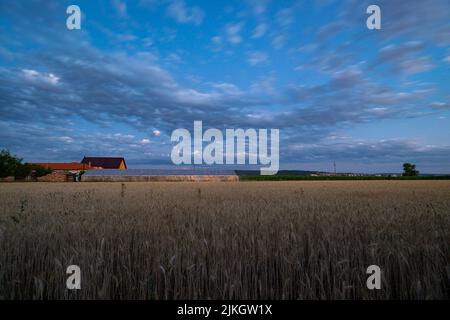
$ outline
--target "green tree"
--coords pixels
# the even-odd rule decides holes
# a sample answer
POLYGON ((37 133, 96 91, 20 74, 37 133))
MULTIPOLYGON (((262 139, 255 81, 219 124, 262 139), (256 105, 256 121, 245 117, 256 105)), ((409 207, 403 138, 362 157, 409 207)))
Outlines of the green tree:
POLYGON ((40 166, 34 165, 32 167, 32 176, 36 178, 39 177, 44 176, 51 173, 53 171, 50 169, 48 169, 40 166))
POLYGON ((27 177, 37 178, 43 176, 44 176, 52 172, 52 170, 36 165, 34 165, 29 163, 25 163, 23 164, 19 164, 16 169, 15 174, 15 178, 20 179, 24 179, 27 177))
POLYGON ((417 176, 419 175, 419 171, 416 170, 416 165, 414 164, 408 163, 404 163, 403 166, 403 176, 417 176))
POLYGON ((24 179, 29 176, 31 176, 32 170, 32 165, 31 165, 27 163, 21 164, 23 163, 19 163, 16 168, 14 175, 16 179, 24 179))
POLYGON ((10 154, 11 153, 7 150, 1 150, 0 153, 0 178, 4 178, 10 176, 14 176, 18 167, 21 163, 22 159, 10 154))
POLYGON ((11 176, 20 179, 24 179, 29 176, 35 178, 43 176, 48 174, 52 172, 52 170, 39 166, 27 163, 22 163, 22 159, 10 154, 9 150, 0 150, 0 178, 11 176))

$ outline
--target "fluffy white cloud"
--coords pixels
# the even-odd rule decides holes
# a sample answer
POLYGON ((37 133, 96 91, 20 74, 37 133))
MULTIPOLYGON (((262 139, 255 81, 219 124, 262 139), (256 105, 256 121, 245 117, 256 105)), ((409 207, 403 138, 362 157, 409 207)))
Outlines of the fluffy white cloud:
POLYGON ((242 40, 241 32, 244 26, 244 22, 237 22, 239 23, 234 23, 226 25, 225 27, 225 31, 227 38, 228 41, 233 44, 238 44, 243 41, 242 40))
POLYGON ((28 69, 22 69, 23 74, 26 79, 31 81, 42 82, 50 84, 55 85, 59 83, 60 78, 51 73, 46 74, 38 72, 39 71, 28 69))
POLYGON ((205 15, 203 11, 198 7, 194 6, 195 7, 190 7, 186 6, 185 2, 181 0, 178 0, 173 2, 168 6, 167 10, 167 14, 174 19, 179 23, 193 23, 196 25, 202 24, 205 15))
POLYGON ((213 84, 212 87, 218 89, 227 94, 233 95, 237 95, 242 94, 242 92, 236 85, 228 83, 215 83, 217 84, 213 84))
POLYGON ((263 65, 264 64, 268 61, 268 56, 265 52, 256 51, 248 53, 248 58, 247 60, 251 66, 263 65))

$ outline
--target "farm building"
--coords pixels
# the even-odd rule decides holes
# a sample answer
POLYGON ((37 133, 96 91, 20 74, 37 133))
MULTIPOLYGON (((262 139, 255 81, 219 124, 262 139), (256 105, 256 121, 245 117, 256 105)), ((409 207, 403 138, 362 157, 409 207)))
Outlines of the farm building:
POLYGON ((35 165, 48 169, 55 171, 81 171, 93 169, 98 169, 95 167, 93 167, 87 164, 74 162, 69 162, 71 163, 33 163, 33 165, 35 165))
POLYGON ((136 182, 140 181, 144 182, 153 181, 239 181, 239 178, 235 171, 231 170, 190 169, 138 169, 116 170, 92 170, 88 171, 82 176, 81 181, 90 182, 136 182))
POLYGON ((84 157, 81 163, 74 162, 62 163, 31 163, 53 171, 52 173, 38 178, 37 181, 52 182, 57 182, 80 181, 81 174, 84 172, 88 172, 95 169, 97 170, 110 169, 124 170, 127 168, 124 157, 84 157))
POLYGON ((81 162, 81 164, 85 164, 91 167, 95 167, 103 169, 116 169, 123 170, 127 169, 127 166, 124 158, 122 157, 84 157, 81 162))

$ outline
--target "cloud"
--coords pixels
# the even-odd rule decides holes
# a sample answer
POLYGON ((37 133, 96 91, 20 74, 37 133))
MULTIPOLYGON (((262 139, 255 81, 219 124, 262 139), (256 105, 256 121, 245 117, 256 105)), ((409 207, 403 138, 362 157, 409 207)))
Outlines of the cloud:
POLYGON ((431 105, 432 108, 440 110, 450 109, 450 103, 446 102, 433 102, 431 105))
POLYGON ((0 148, 8 148, 22 157, 27 161, 52 161, 56 162, 67 161, 80 161, 84 155, 125 156, 128 162, 135 163, 140 161, 144 161, 148 164, 153 162, 161 162, 165 159, 161 155, 161 148, 157 145, 147 143, 146 139, 139 139, 131 135, 124 133, 104 133, 93 131, 79 130, 75 131, 66 125, 65 127, 56 125, 50 127, 28 123, 17 123, 15 128, 10 128, 8 124, 0 120, 0 148), (150 152, 155 154, 148 158, 143 155, 150 152))
POLYGON ((264 52, 258 51, 253 51, 255 52, 250 52, 249 51, 247 60, 250 65, 253 66, 263 65, 267 63, 268 59, 268 55, 264 52))
POLYGON ((252 38, 257 39, 263 37, 266 33, 268 29, 268 28, 267 24, 263 23, 259 23, 255 28, 253 31, 252 38))
POLYGON ((421 51, 426 48, 425 43, 418 41, 408 41, 408 42, 396 44, 391 44, 380 49, 379 54, 379 60, 382 62, 389 62, 401 60, 410 55, 421 51))
POLYGON ((394 67, 398 71, 403 73, 409 75, 425 72, 430 70, 434 68, 434 65, 430 57, 418 57, 402 61, 394 67))
MULTIPOLYGON (((448 12, 450 12, 450 2, 446 0, 397 1, 385 0, 378 0, 377 5, 381 8, 382 22, 382 32, 376 33, 383 41, 390 40, 395 38, 430 39, 434 42, 439 41, 439 45, 443 46, 450 44, 450 27, 448 24, 448 12), (418 15, 420 15, 420 19, 418 21, 418 15)), ((355 23, 359 23, 368 19, 365 10, 374 1, 368 0, 350 0, 346 2, 345 12, 343 15, 343 20, 355 23)))
POLYGON ((141 139, 140 142, 141 145, 146 145, 151 143, 149 139, 145 138, 143 139, 141 139))
POLYGON ((292 8, 284 8, 277 12, 276 17, 277 23, 283 28, 284 28, 290 25, 294 22, 294 12, 292 8))
POLYGON ((180 0, 176 0, 169 5, 167 9, 167 15, 171 17, 176 21, 183 24, 188 23, 192 23, 196 25, 201 25, 203 21, 205 14, 199 7, 195 6, 191 7, 187 7, 184 1, 180 0))
MULTIPOLYGON (((143 59, 141 54, 121 54, 97 50, 85 42, 80 42, 75 51, 73 46, 58 46, 51 50, 40 50, 27 57, 20 63, 33 66, 38 75, 30 76, 42 81, 29 81, 22 72, 18 74, 11 68, 1 70, 0 91, 4 107, 0 109, 2 119, 17 122, 28 121, 30 113, 36 114, 35 122, 51 125, 62 119, 70 119, 74 116, 73 110, 77 110, 77 116, 96 125, 107 126, 115 122, 123 123, 138 130, 146 131, 156 126, 165 134, 175 127, 188 126, 195 120, 202 119, 209 125, 218 127, 229 126, 242 127, 252 125, 283 128, 297 130, 307 139, 319 138, 327 134, 332 126, 347 123, 355 123, 398 116, 399 114, 413 116, 426 94, 410 92, 401 93, 384 84, 380 84, 364 76, 362 70, 357 67, 348 68, 350 58, 330 55, 325 50, 313 56, 318 62, 327 64, 328 80, 316 85, 291 84, 286 88, 277 88, 274 77, 270 76, 253 81, 247 91, 224 81, 213 85, 213 90, 200 90, 178 83, 173 75, 159 65, 156 59, 143 59), (265 108, 270 116, 264 118, 262 123, 258 123, 253 115, 265 108), (58 79, 58 84, 44 90, 41 83, 51 84, 49 73, 58 79)), ((260 65, 267 62, 267 53, 255 51, 249 54, 249 64, 260 65)), ((242 31, 243 22, 229 26, 229 35, 235 36, 242 31)))
POLYGON ((281 34, 277 34, 279 35, 274 36, 272 40, 272 44, 274 48, 274 49, 278 50, 282 48, 285 44, 286 40, 285 36, 281 34))
POLYGON ((265 13, 270 2, 270 0, 247 0, 247 2, 250 7, 253 14, 257 15, 261 15, 265 13))
MULTIPOLYGON (((242 79, 229 77, 225 74, 215 74, 214 81, 190 69, 178 74, 175 68, 165 69, 166 59, 177 58, 166 51, 160 53, 153 51, 167 34, 175 34, 176 30, 164 28, 161 36, 151 33, 126 44, 135 46, 149 37, 159 40, 144 48, 130 47, 111 50, 96 48, 86 29, 74 34, 58 27, 58 6, 43 2, 30 7, 19 2, 11 2, 8 6, 2 5, 1 12, 13 17, 17 23, 1 33, 3 56, 13 55, 14 63, 5 62, 0 67, 0 147, 6 147, 30 160, 76 161, 85 154, 96 153, 108 155, 123 155, 137 164, 152 160, 162 162, 169 160, 170 144, 165 138, 176 128, 191 128, 194 120, 203 120, 205 127, 228 128, 279 128, 281 132, 281 161, 327 161, 332 158, 374 161, 392 161, 399 163, 404 158, 448 164, 449 150, 446 146, 424 146, 419 141, 412 144, 407 140, 361 141, 357 139, 328 141, 330 134, 338 130, 345 130, 355 125, 390 119, 405 119, 432 114, 448 109, 447 100, 437 94, 438 86, 404 82, 402 76, 426 71, 442 62, 442 54, 437 62, 429 49, 439 45, 431 41, 435 34, 445 34, 438 20, 435 26, 425 17, 425 25, 433 31, 429 33, 419 31, 420 37, 413 36, 418 25, 397 31, 389 30, 389 37, 380 34, 369 39, 383 49, 372 52, 376 63, 390 66, 389 82, 368 72, 373 60, 367 61, 365 42, 358 42, 357 36, 367 36, 364 30, 349 41, 333 45, 329 30, 322 30, 323 40, 304 45, 300 54, 303 69, 294 76, 250 68, 254 72, 242 79), (40 17, 46 24, 39 24, 35 16, 25 19, 17 19, 38 8, 40 4, 46 8, 40 17), (186 76, 193 73, 201 77, 195 83, 186 80, 186 76), (33 50, 24 51, 23 44, 29 45, 33 50)), ((228 41, 234 44, 243 43, 244 22, 233 22, 225 26, 225 33, 209 38, 215 33, 206 34, 207 45, 220 45, 228 41)), ((250 65, 259 66, 269 63, 269 55, 261 48, 246 43, 235 51, 243 54, 239 58, 250 65)), ((277 48, 291 49, 283 33, 271 33, 262 27, 253 31, 252 36, 262 37, 269 32, 272 41, 281 36, 273 45, 277 48)), ((177 16, 185 23, 196 23, 191 10, 184 2, 170 2, 169 7, 175 3, 181 3, 184 14, 177 16)), ((132 29, 117 33, 123 35, 139 34, 132 29)), ((438 19, 442 16, 438 11, 431 10, 438 19)), ((258 15, 268 13, 261 6, 258 15)), ((257 17, 259 25, 266 19, 257 17)), ((385 72, 381 67, 374 72, 385 72)))
POLYGON ((165 60, 169 62, 178 64, 183 63, 183 61, 182 59, 178 54, 174 53, 170 53, 166 58, 165 60))
POLYGON ((394 71, 409 75, 415 74, 431 70, 434 66, 430 57, 425 56, 419 57, 416 55, 426 49, 426 45, 422 42, 418 41, 408 41, 403 43, 391 44, 380 49, 378 56, 378 58, 374 64, 374 67, 380 64, 390 64, 394 71))
MULTIPOLYGON (((360 166, 369 168, 371 164, 376 164, 376 169, 379 172, 384 163, 393 164, 399 168, 395 172, 401 172, 401 164, 406 161, 417 163, 420 170, 429 163, 443 163, 450 154, 450 146, 440 146, 426 145, 421 141, 410 139, 391 139, 375 140, 334 137, 325 139, 318 143, 292 143, 285 160, 286 162, 293 161, 295 157, 299 162, 313 162, 330 161, 330 169, 332 160, 336 161, 339 168, 340 162, 350 163, 355 162, 360 166)), ((348 172, 356 169, 347 167, 348 172)))
POLYGON ((239 95, 243 93, 236 85, 228 83, 215 83, 217 84, 212 84, 212 87, 220 90, 224 93, 226 94, 233 95, 239 95))
POLYGON ((284 8, 278 11, 275 16, 275 20, 277 24, 275 31, 271 32, 272 42, 271 40, 272 45, 275 50, 279 50, 283 48, 287 41, 288 35, 289 37, 288 30, 289 26, 294 23, 294 16, 295 6, 291 8, 284 8))
POLYGON ((244 26, 244 22, 239 22, 237 23, 231 23, 226 25, 225 27, 225 31, 228 42, 232 43, 233 44, 238 44, 242 42, 241 32, 244 26))
MULTIPOLYGON (((67 68, 66 62, 73 53, 68 49, 62 47, 60 52, 54 52, 50 55, 42 53, 35 62, 42 64, 42 68, 58 72, 65 80, 55 92, 40 88, 37 84, 24 83, 22 77, 12 72, 1 72, 5 75, 0 81, 0 92, 7 108, 0 108, 1 119, 9 123, 24 124, 29 123, 29 114, 35 114, 33 121, 45 127, 52 127, 62 121, 66 122, 69 129, 80 121, 73 119, 75 115, 87 123, 110 127, 112 123, 121 123, 141 131, 145 131, 157 124, 166 134, 178 127, 190 127, 194 120, 202 119, 209 127, 241 127, 258 123, 250 116, 252 107, 263 106, 268 102, 263 100, 256 94, 242 92, 237 86, 227 83, 216 84, 212 87, 220 91, 200 91, 180 86, 168 72, 153 64, 133 56, 109 54, 105 55, 90 48, 78 50, 71 68, 67 68), (11 89, 20 87, 28 88, 24 90, 11 89)), ((115 135, 117 139, 133 139, 122 135, 115 135)), ((279 120, 268 117, 269 125, 279 120)), ((91 146, 87 144, 77 151, 88 149, 91 146)), ((139 141, 126 141, 132 144, 140 145, 139 141)), ((6 138, 10 143, 18 140, 6 138)), ((265 94, 270 90, 265 86, 265 94)), ((71 136, 65 133, 60 136, 71 136)), ((77 142, 78 137, 72 137, 77 142)), ((13 132, 10 126, 9 133, 13 132)))
POLYGON ((338 20, 336 21, 330 22, 330 23, 324 26, 319 28, 317 32, 317 36, 320 41, 324 41, 333 36, 341 32, 347 28, 349 28, 349 24, 344 21, 338 20))
POLYGON ((418 102, 426 98, 429 92, 425 91, 399 92, 381 83, 375 82, 362 72, 360 68, 354 66, 340 71, 331 73, 330 79, 323 83, 315 85, 303 85, 291 86, 286 93, 287 102, 298 106, 298 107, 277 117, 278 123, 296 123, 297 127, 314 129, 318 135, 323 137, 328 128, 344 125, 348 123, 361 123, 374 121, 378 119, 414 117, 420 114, 421 106, 418 102))
POLYGON ((211 41, 216 45, 220 45, 222 42, 222 37, 219 36, 215 36, 211 38, 211 41))
POLYGON ((250 90, 251 92, 259 95, 262 94, 268 94, 272 95, 275 94, 275 81, 276 79, 272 76, 263 76, 258 79, 251 84, 250 90))
POLYGON ((30 81, 35 82, 42 82, 47 84, 56 85, 60 82, 60 78, 51 73, 46 74, 38 72, 38 71, 27 69, 22 69, 22 72, 25 78, 30 81))

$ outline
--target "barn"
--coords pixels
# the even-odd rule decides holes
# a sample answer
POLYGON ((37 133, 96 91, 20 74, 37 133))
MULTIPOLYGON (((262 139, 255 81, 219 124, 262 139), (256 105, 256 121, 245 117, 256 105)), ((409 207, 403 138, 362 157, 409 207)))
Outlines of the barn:
POLYGON ((81 164, 83 164, 87 165, 91 167, 95 167, 105 169, 114 169, 123 170, 127 169, 127 166, 124 158, 122 157, 84 157, 81 162, 81 164))

